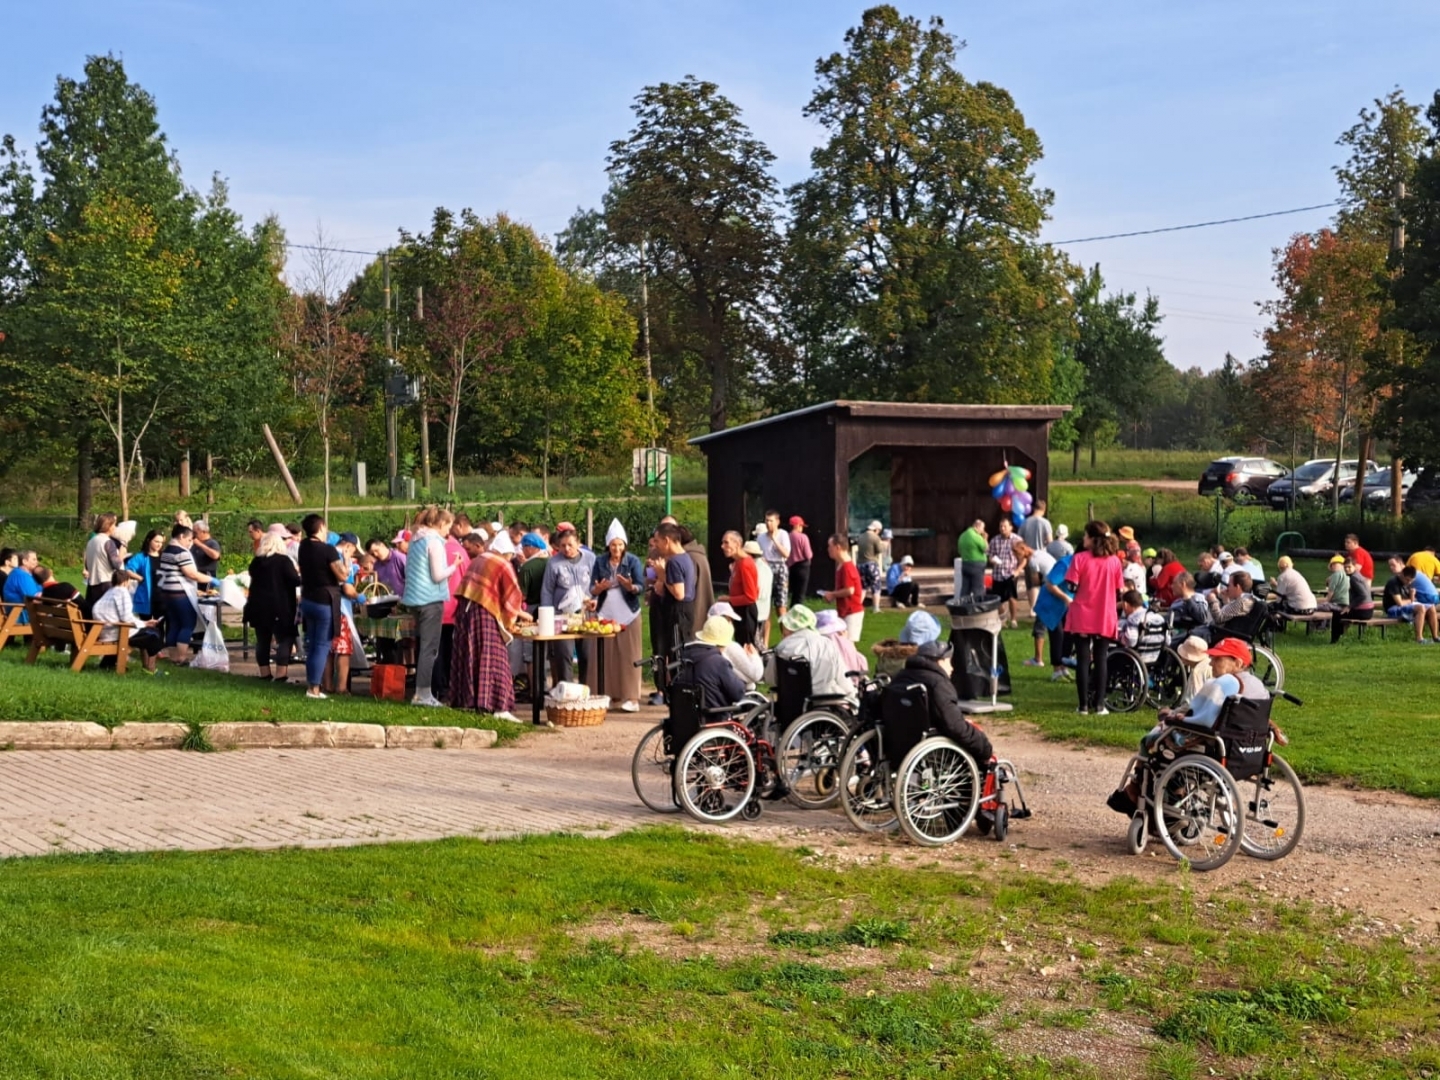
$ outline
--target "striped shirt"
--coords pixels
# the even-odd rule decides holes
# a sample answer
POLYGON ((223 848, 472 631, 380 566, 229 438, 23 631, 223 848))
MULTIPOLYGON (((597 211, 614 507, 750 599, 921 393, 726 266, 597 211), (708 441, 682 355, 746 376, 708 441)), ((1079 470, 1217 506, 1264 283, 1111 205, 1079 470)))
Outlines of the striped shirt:
POLYGON ((156 592, 178 593, 185 592, 187 584, 190 580, 184 573, 185 568, 195 569, 195 562, 189 550, 177 544, 170 544, 162 551, 155 574, 155 588, 156 592))

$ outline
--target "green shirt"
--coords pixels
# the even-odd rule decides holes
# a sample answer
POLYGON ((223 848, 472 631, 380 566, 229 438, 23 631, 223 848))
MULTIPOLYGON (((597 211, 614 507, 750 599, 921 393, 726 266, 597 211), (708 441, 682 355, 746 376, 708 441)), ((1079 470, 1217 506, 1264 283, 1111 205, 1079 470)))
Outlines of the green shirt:
POLYGON ((543 582, 548 560, 542 556, 537 556, 523 563, 517 575, 519 585, 527 606, 532 611, 540 605, 543 582))
POLYGON ((986 561, 988 548, 987 542, 973 526, 966 530, 960 535, 957 546, 960 559, 964 562, 978 562, 982 563, 986 561))
POLYGON ((1350 586, 1349 579, 1342 567, 1338 567, 1328 576, 1327 583, 1329 602, 1342 606, 1349 605, 1350 586))
POLYGON ((867 562, 878 562, 883 548, 883 542, 878 534, 868 530, 858 538, 856 545, 857 549, 857 561, 862 563, 867 562))

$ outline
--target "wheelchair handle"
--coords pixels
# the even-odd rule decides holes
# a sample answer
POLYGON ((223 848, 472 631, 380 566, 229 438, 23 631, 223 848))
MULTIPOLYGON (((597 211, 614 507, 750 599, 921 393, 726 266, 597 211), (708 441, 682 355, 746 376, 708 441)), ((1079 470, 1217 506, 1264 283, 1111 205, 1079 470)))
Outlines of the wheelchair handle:
POLYGON ((1303 701, 1297 697, 1284 690, 1278 690, 1275 695, 1280 697, 1297 706, 1303 706, 1303 701))

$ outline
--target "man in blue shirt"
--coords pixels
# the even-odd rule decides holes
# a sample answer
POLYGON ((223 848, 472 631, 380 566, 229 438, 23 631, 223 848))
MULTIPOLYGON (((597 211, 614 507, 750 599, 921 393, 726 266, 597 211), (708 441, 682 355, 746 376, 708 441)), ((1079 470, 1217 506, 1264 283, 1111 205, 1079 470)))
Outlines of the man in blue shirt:
MULTIPOLYGON (((39 564, 37 552, 31 550, 25 550, 18 553, 18 564, 6 577, 3 588, 0 592, 0 602, 23 605, 29 598, 40 595, 42 588, 33 575, 39 564)), ((21 625, 28 624, 28 614, 22 614, 20 620, 21 625)))
MULTIPOLYGON (((554 555, 548 560, 542 584, 541 606, 553 607, 558 615, 581 613, 588 597, 595 557, 592 552, 582 551, 578 536, 573 529, 561 529, 554 537, 554 555)), ((562 641, 550 643, 551 670, 556 681, 570 681, 574 642, 562 641)), ((589 666, 588 650, 582 641, 579 653, 579 680, 585 681, 589 666)))
POLYGON ((1440 643, 1440 592, 1428 577, 1418 572, 1415 567, 1407 565, 1400 570, 1399 576, 1413 591, 1413 611, 1417 641, 1424 643, 1440 643))

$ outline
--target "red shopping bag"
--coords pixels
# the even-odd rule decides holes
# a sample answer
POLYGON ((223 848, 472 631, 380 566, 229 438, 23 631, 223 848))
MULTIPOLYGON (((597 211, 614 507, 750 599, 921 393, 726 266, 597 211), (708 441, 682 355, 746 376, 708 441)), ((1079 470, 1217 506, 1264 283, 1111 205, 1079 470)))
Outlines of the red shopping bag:
POLYGON ((378 699, 406 701, 406 689, 407 668, 401 664, 374 664, 371 673, 371 696, 378 699))

